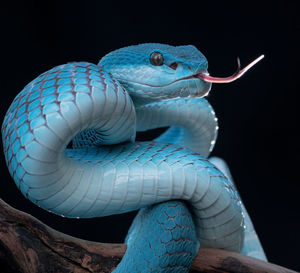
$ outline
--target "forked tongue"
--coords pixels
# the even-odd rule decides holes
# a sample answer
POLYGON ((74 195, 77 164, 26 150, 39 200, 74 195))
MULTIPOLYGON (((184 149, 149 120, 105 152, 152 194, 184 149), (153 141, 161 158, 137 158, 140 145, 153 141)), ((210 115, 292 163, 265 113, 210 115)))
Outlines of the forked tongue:
POLYGON ((245 67, 246 68, 241 69, 240 65, 240 61, 238 57, 237 61, 238 63, 238 68, 236 72, 232 75, 228 77, 213 77, 206 73, 200 73, 195 76, 204 81, 214 83, 228 83, 234 81, 239 78, 245 73, 253 66, 257 63, 262 59, 264 58, 264 55, 261 55, 261 56, 257 58, 245 67))

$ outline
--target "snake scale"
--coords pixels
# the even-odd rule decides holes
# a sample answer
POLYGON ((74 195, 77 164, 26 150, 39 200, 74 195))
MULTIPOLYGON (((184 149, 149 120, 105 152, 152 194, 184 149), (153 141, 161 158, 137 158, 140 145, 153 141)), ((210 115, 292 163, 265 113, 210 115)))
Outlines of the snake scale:
POLYGON ((217 158, 207 159, 216 141, 218 126, 214 110, 204 97, 209 93, 212 82, 229 82, 239 77, 262 57, 228 78, 211 77, 207 72, 207 61, 203 54, 193 46, 174 46, 152 43, 125 47, 111 52, 102 58, 97 65, 85 62, 75 62, 55 67, 37 77, 18 94, 10 106, 2 124, 3 146, 8 169, 16 184, 25 197, 44 209, 66 217, 88 218, 117 214, 140 209, 126 237, 127 249, 125 256, 114 272, 188 272, 199 247, 209 247, 226 249, 265 259, 264 253, 248 216, 224 163, 217 158), (170 128, 153 141, 135 142, 136 132, 160 127, 170 128), (73 147, 68 149, 71 140, 73 147))

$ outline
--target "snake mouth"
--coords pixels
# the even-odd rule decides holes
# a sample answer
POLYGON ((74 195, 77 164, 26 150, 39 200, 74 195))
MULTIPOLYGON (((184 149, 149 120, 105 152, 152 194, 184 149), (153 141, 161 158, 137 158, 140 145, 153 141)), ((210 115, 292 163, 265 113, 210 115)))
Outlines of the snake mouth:
POLYGON ((238 67, 236 71, 233 75, 226 77, 218 77, 210 76, 208 72, 206 71, 202 71, 192 75, 180 78, 177 79, 165 84, 158 85, 146 83, 142 83, 137 81, 125 79, 118 77, 115 78, 122 83, 122 82, 127 83, 125 82, 137 84, 143 86, 153 87, 157 87, 160 88, 169 86, 177 82, 185 80, 194 79, 196 79, 195 78, 208 83, 229 83, 234 81, 241 77, 243 75, 252 67, 262 59, 264 58, 264 55, 261 55, 241 70, 240 60, 241 59, 237 58, 238 67))
POLYGON ((264 55, 262 55, 260 56, 254 60, 252 62, 242 69, 241 70, 240 60, 241 59, 237 58, 238 67, 236 72, 232 75, 228 77, 215 77, 211 76, 206 72, 201 72, 186 78, 197 78, 203 81, 211 83, 227 83, 232 82, 239 78, 244 74, 252 67, 262 59, 264 58, 264 55))

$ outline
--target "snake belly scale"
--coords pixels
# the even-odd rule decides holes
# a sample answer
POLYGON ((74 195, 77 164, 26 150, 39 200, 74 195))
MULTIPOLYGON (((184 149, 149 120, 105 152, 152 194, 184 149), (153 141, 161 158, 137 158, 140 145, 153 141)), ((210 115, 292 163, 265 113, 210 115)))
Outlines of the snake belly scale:
POLYGON ((117 214, 140 209, 127 235, 127 252, 115 272, 188 272, 198 247, 208 247, 221 248, 238 252, 242 251, 245 233, 244 212, 240 199, 231 181, 214 165, 207 158, 215 143, 217 132, 217 121, 213 109, 203 97, 210 91, 210 84, 192 76, 207 70, 207 60, 194 46, 177 47, 159 44, 142 44, 113 51, 100 60, 98 65, 85 62, 76 62, 58 66, 42 74, 26 86, 17 96, 9 108, 2 124, 3 146, 8 169, 16 184, 25 197, 44 209, 63 216, 86 218, 117 214), (150 142, 135 142, 136 132, 164 126, 171 126, 164 134, 150 142), (154 51, 163 55, 163 65, 156 58, 155 66, 148 59, 154 51), (73 150, 66 147, 71 140, 73 144, 73 150))

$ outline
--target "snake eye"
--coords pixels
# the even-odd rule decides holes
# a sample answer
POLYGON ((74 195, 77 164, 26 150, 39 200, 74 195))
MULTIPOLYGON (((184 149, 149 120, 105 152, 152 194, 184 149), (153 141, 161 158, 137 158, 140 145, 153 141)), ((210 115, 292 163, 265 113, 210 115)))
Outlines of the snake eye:
POLYGON ((156 52, 156 51, 152 53, 150 57, 150 61, 152 65, 156 66, 160 66, 162 65, 164 61, 163 56, 160 52, 156 52))

